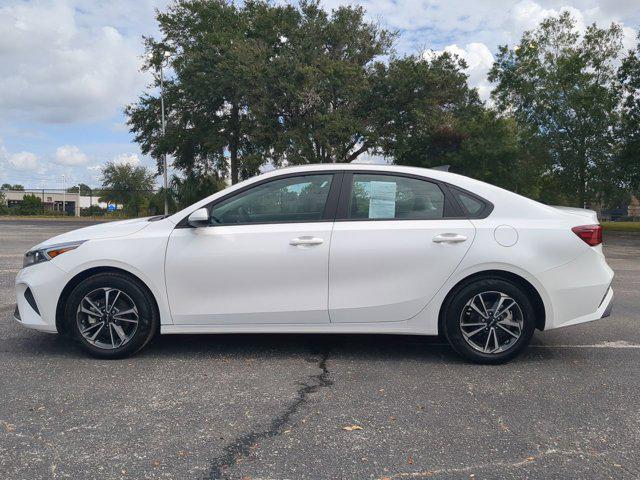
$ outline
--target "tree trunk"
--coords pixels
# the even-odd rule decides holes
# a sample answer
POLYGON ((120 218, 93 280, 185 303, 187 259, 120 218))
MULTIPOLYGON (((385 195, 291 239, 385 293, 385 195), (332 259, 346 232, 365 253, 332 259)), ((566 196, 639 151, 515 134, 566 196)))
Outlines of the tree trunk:
POLYGON ((230 158, 231 183, 236 184, 239 179, 239 165, 238 154, 239 132, 240 127, 239 124, 239 109, 237 105, 233 104, 231 109, 230 130, 230 138, 229 146, 230 158))

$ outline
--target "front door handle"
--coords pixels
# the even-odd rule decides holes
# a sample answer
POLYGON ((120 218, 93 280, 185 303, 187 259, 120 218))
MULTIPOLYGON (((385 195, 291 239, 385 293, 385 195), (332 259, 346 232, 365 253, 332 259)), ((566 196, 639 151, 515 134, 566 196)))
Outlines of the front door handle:
POLYGON ((293 246, 309 246, 322 244, 324 241, 323 239, 311 236, 302 236, 290 240, 289 244, 293 246))
POLYGON ((463 235, 452 233, 442 233, 444 234, 439 234, 433 237, 433 242, 438 243, 460 243, 466 241, 467 237, 463 235))

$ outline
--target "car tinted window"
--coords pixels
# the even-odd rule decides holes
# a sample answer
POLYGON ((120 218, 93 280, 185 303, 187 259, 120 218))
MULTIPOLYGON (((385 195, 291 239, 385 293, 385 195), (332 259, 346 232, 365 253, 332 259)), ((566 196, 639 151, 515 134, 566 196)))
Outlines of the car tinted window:
POLYGON ((466 211, 469 216, 474 216, 479 214, 483 210, 485 205, 479 200, 456 189, 455 188, 454 194, 459 202, 463 207, 466 211))
POLYGON ((275 180, 257 186, 214 205, 210 211, 212 225, 218 225, 260 223, 283 222, 304 222, 321 220, 322 218, 333 176, 330 174, 298 176, 275 180))
POLYGON ((365 174, 354 174, 349 210, 349 219, 401 219, 412 220, 435 219, 443 218, 444 206, 444 194, 437 184, 427 181, 401 176, 365 174))

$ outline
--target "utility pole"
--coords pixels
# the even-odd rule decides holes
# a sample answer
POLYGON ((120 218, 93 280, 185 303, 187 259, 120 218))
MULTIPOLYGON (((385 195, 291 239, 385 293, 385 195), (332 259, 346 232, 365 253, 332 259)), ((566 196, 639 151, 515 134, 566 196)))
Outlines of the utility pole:
POLYGON ((62 177, 63 197, 63 210, 62 208, 63 215, 66 215, 66 197, 65 180, 65 176, 63 173, 62 177))
MULTIPOLYGON (((168 216, 168 175, 167 156, 165 152, 163 155, 163 174, 164 196, 164 214, 168 216)), ((165 136, 166 124, 165 122, 164 91, 163 68, 162 63, 160 67, 161 97, 161 112, 162 134, 163 140, 165 136)))
MULTIPOLYGON (((169 51, 164 51, 160 62, 156 69, 159 70, 160 80, 161 119, 161 129, 162 137, 164 140, 166 128, 164 98, 164 80, 163 69, 171 54, 169 51)), ((164 214, 169 215, 168 200, 168 165, 166 152, 163 155, 163 177, 164 199, 164 214)), ((153 62, 154 55, 149 53, 149 59, 153 62)))

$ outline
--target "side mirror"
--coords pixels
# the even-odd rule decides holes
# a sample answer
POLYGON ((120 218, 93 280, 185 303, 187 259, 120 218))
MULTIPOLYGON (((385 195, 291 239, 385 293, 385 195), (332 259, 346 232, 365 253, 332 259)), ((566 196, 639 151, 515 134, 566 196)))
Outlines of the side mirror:
POLYGON ((208 226, 210 223, 208 210, 205 208, 201 208, 196 210, 190 214, 187 220, 188 224, 193 227, 199 227, 208 226))

